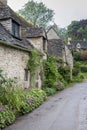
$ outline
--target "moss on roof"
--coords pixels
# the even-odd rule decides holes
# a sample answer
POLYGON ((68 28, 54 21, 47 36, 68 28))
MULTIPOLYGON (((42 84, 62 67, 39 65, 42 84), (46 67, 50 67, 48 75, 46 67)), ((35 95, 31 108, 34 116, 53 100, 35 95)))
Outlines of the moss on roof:
POLYGON ((14 45, 15 44, 8 43, 4 41, 0 40, 0 44, 13 48, 18 49, 24 51, 29 52, 32 51, 28 49, 23 47, 14 45))
POLYGON ((23 22, 29 26, 31 27, 35 27, 33 24, 25 20, 22 16, 15 12, 14 12, 17 17, 23 22))

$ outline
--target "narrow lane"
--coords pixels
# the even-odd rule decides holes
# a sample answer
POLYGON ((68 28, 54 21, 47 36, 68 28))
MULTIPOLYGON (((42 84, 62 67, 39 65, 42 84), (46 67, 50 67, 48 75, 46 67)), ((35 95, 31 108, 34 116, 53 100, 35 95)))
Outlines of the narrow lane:
POLYGON ((21 117, 11 126, 5 129, 6 130, 87 130, 87 82, 83 83, 77 84, 70 88, 66 89, 58 94, 54 95, 56 96, 51 97, 42 105, 37 109, 31 113, 25 116, 21 117))

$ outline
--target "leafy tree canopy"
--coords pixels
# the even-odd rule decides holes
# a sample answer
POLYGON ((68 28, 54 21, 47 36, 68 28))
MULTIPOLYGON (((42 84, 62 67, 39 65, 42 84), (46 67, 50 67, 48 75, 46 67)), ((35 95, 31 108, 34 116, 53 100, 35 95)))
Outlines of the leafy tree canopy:
POLYGON ((78 21, 72 21, 70 25, 68 27, 68 32, 67 30, 68 36, 72 38, 72 40, 85 40, 83 39, 87 40, 87 20, 82 20, 78 21))
POLYGON ((66 43, 67 37, 67 29, 66 28, 62 28, 58 27, 57 31, 61 39, 63 39, 66 43))
POLYGON ((19 10, 19 14, 20 14, 28 21, 36 26, 43 27, 47 28, 53 20, 54 18, 54 11, 46 7, 44 3, 43 5, 43 2, 41 2, 39 3, 32 0, 30 0, 29 2, 28 0, 28 4, 27 2, 21 10, 19 10))

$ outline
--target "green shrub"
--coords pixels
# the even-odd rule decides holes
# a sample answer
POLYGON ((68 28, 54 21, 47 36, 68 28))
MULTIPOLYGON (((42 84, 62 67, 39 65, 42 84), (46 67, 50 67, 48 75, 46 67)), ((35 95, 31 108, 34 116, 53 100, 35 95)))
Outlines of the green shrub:
POLYGON ((79 75, 73 77, 72 82, 82 82, 84 78, 84 75, 81 73, 77 74, 79 75))
POLYGON ((87 66, 82 65, 80 68, 81 70, 81 72, 86 73, 87 73, 87 66))
POLYGON ((20 108, 19 115, 23 115, 28 113, 32 111, 32 106, 30 106, 27 100, 23 102, 22 101, 20 108))
POLYGON ((8 86, 4 87, 2 86, 1 88, 5 89, 4 90, 2 95, 1 96, 0 101, 1 101, 3 105, 8 105, 10 109, 16 110, 19 111, 20 109, 21 103, 22 101, 21 94, 22 92, 22 96, 24 92, 21 87, 20 89, 19 87, 17 88, 11 86, 10 88, 10 86, 6 87, 8 86))
POLYGON ((68 66, 64 67, 65 66, 60 66, 58 70, 59 72, 62 76, 64 80, 68 83, 70 82, 70 68, 68 66))
POLYGON ((5 108, 1 103, 0 105, 0 127, 1 129, 13 123, 15 119, 15 116, 13 112, 9 110, 10 109, 6 106, 5 108))
POLYGON ((60 91, 64 89, 65 87, 63 83, 64 82, 62 82, 59 80, 58 79, 58 83, 56 87, 55 87, 57 91, 60 91))
POLYGON ((56 93, 56 89, 54 88, 50 88, 46 87, 43 89, 47 94, 48 96, 52 95, 56 93))
POLYGON ((58 70, 57 63, 57 59, 55 57, 51 56, 49 56, 47 60, 46 62, 45 60, 44 67, 44 86, 51 87, 55 86, 56 84, 57 86, 58 74, 58 70))
POLYGON ((73 55, 74 56, 74 60, 79 61, 81 60, 80 56, 81 58, 81 52, 74 52, 73 55))
POLYGON ((81 68, 81 63, 79 62, 74 62, 74 67, 72 72, 73 74, 73 76, 78 76, 79 72, 80 74, 81 68))
POLYGON ((27 96, 27 100, 32 109, 34 109, 38 107, 38 106, 42 104, 42 103, 46 98, 46 94, 43 90, 37 89, 32 89, 31 91, 27 96))

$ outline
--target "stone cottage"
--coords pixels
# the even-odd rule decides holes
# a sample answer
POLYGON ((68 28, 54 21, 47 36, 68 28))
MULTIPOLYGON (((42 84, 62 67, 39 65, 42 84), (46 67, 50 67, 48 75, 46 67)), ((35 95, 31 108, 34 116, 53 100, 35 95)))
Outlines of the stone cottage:
MULTIPOLYGON (((29 87, 30 85, 30 73, 28 69, 27 68, 27 63, 29 59, 29 53, 31 52, 33 48, 35 48, 42 53, 43 57, 44 55, 46 56, 47 47, 46 34, 44 30, 45 29, 40 28, 36 28, 34 27, 26 21, 20 16, 13 11, 7 4, 7 0, 0 0, 0 67, 3 71, 6 76, 10 78, 17 78, 19 82, 17 83, 21 86, 25 87, 29 87)), ((39 75, 38 77, 40 78, 35 82, 38 82, 38 86, 36 87, 41 87, 41 79, 39 75)))
POLYGON ((77 39, 77 41, 69 39, 68 40, 68 44, 69 48, 73 51, 80 51, 87 50, 87 41, 83 40, 82 42, 82 40, 78 41, 77 39))
POLYGON ((55 25, 54 25, 48 30, 47 34, 48 42, 48 49, 47 53, 48 51, 48 55, 53 55, 57 57, 58 59, 62 59, 64 63, 64 65, 69 65, 67 66, 73 67, 73 57, 71 51, 66 44, 64 44, 63 40, 60 38, 56 29, 55 25))
POLYGON ((47 53, 48 51, 48 55, 53 55, 57 57, 59 59, 63 59, 63 58, 64 44, 62 40, 60 38, 55 28, 54 27, 53 25, 47 32, 48 44, 47 48, 48 47, 47 53))

